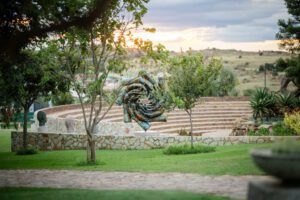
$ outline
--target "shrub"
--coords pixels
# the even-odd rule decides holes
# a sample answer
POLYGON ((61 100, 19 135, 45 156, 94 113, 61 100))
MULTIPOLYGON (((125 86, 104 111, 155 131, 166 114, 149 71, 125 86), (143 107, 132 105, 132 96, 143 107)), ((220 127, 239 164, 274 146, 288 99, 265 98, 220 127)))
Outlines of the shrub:
POLYGON ((255 90, 251 89, 247 89, 243 91, 243 95, 246 96, 252 96, 255 92, 255 90))
POLYGON ((288 127, 291 128, 296 131, 297 134, 300 135, 300 112, 294 112, 296 113, 289 114, 285 114, 284 120, 284 124, 288 127))
POLYGON ((74 99, 70 93, 71 92, 64 92, 66 93, 61 92, 55 95, 53 95, 52 99, 53 103, 55 106, 59 105, 63 105, 70 104, 74 103, 74 99))
POLYGON ((293 109, 297 107, 297 99, 294 94, 290 93, 285 93, 287 94, 281 94, 277 95, 277 101, 279 106, 282 113, 282 114, 286 112, 290 113, 293 109))
POLYGON ((272 132, 274 136, 292 136, 297 135, 295 131, 292 129, 280 123, 281 124, 277 124, 272 127, 272 132))
POLYGON ((187 154, 191 154, 204 153, 215 152, 215 149, 217 148, 210 146, 199 145, 194 145, 194 147, 189 146, 191 145, 184 144, 186 145, 172 145, 167 147, 163 152, 164 154, 169 155, 174 155, 187 154))
POLYGON ((270 131, 266 128, 260 128, 260 129, 256 131, 252 130, 249 130, 248 132, 248 136, 266 136, 270 135, 270 131))
POLYGON ((27 149, 22 148, 18 150, 17 149, 16 155, 30 155, 37 154, 38 153, 37 149, 33 148, 25 148, 27 149))
POLYGON ((182 136, 188 136, 191 134, 189 132, 184 129, 180 129, 178 132, 179 135, 182 136))
POLYGON ((276 115, 277 111, 276 101, 276 97, 274 93, 273 92, 269 93, 264 87, 264 89, 260 89, 256 90, 250 101, 250 106, 252 107, 253 111, 253 118, 255 119, 260 118, 262 121, 263 119, 264 118, 268 118, 276 115))

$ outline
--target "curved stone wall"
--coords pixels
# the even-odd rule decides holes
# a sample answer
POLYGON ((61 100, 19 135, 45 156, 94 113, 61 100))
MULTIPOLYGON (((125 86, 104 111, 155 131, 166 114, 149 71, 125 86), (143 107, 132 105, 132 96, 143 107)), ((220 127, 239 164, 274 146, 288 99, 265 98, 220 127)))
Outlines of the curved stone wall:
MULTIPOLYGON (((98 135, 96 138, 96 149, 147 149, 162 148, 172 144, 184 144, 190 142, 190 136, 102 136, 98 135)), ((86 148, 87 138, 85 134, 67 134, 45 133, 39 133, 29 132, 28 135, 28 146, 36 148, 40 150, 77 150, 86 148)), ((194 139, 195 143, 202 143, 207 145, 218 146, 230 145, 239 144, 249 144, 268 143, 276 141, 284 140, 287 138, 291 138, 300 141, 300 136, 239 136, 217 137, 200 136, 196 136, 194 139)), ((17 149, 22 148, 22 132, 12 132, 11 139, 12 137, 11 143, 12 151, 16 151, 17 149)))

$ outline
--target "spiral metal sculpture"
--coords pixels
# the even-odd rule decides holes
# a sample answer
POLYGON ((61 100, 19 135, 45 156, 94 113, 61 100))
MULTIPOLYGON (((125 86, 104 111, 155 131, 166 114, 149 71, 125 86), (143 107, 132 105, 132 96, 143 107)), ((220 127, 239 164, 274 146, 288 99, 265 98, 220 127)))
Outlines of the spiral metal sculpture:
POLYGON ((138 77, 129 80, 123 83, 121 91, 116 102, 119 106, 123 104, 124 122, 127 123, 132 122, 132 120, 136 121, 146 132, 151 126, 151 122, 165 122, 167 116, 163 115, 164 111, 163 105, 164 99, 162 98, 158 98, 159 94, 163 93, 164 86, 163 79, 159 79, 158 83, 153 79, 145 72, 140 72, 138 77))

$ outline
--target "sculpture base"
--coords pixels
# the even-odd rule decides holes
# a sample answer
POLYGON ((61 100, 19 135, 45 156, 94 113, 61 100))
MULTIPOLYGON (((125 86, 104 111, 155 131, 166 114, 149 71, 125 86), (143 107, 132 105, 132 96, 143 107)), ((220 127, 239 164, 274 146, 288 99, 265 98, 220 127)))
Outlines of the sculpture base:
POLYGON ((48 130, 46 126, 39 126, 37 130, 39 133, 47 133, 48 130))
POLYGON ((138 131, 134 132, 134 135, 137 136, 160 136, 160 133, 159 132, 149 131, 138 131))
POLYGON ((284 184, 279 181, 262 181, 258 182, 258 181, 249 183, 248 196, 248 200, 299 200, 300 198, 300 184, 298 183, 286 183, 284 184))

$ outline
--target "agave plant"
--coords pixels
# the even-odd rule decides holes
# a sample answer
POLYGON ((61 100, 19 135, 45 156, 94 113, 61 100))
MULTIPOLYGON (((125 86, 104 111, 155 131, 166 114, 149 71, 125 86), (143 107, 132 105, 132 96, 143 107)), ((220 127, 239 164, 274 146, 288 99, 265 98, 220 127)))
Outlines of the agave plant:
POLYGON ((296 98, 294 94, 290 93, 285 93, 287 94, 281 94, 277 95, 277 98, 278 104, 280 108, 282 114, 286 113, 290 113, 292 110, 296 108, 298 103, 298 99, 296 98))
POLYGON ((253 115, 254 119, 260 118, 261 120, 264 118, 268 118, 273 116, 277 114, 276 98, 275 94, 273 92, 269 93, 266 88, 262 89, 259 89, 255 91, 254 95, 250 101, 250 106, 252 107, 253 111, 253 115))

